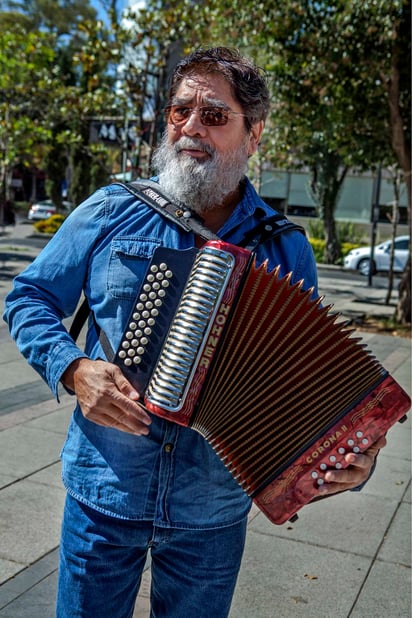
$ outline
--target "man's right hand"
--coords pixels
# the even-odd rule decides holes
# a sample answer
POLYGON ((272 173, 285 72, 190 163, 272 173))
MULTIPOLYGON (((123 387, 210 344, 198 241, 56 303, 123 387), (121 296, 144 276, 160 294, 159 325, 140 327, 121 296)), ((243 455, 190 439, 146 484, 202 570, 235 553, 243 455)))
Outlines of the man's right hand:
POLYGON ((83 414, 85 418, 101 426, 115 428, 119 430, 137 435, 148 435, 151 421, 150 417, 144 409, 138 402, 140 396, 116 365, 103 361, 98 360, 94 361, 86 358, 81 358, 73 362, 64 373, 61 380, 64 385, 75 393, 83 414))

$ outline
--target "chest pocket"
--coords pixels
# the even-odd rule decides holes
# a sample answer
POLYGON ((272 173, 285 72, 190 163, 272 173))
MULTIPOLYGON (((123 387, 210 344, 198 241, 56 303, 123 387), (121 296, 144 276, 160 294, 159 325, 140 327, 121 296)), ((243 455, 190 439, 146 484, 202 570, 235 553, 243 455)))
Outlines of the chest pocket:
POLYGON ((111 245, 107 281, 107 290, 114 298, 123 299, 132 299, 134 298, 147 270, 150 261, 156 248, 162 245, 160 241, 156 239, 142 237, 138 236, 134 237, 118 237, 113 238, 111 245))

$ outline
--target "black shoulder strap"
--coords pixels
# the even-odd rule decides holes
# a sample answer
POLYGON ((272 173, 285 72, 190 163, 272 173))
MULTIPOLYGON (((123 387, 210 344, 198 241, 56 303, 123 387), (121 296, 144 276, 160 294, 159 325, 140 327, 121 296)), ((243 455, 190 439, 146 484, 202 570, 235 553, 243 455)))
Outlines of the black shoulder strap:
POLYGON ((304 227, 292 222, 288 218, 278 212, 277 214, 263 218, 254 228, 245 234, 244 238, 239 245, 253 251, 258 245, 270 240, 277 238, 281 234, 291 231, 298 231, 305 235, 306 235, 304 227))
POLYGON ((115 183, 122 186, 136 197, 150 206, 157 212, 180 227, 186 232, 190 231, 198 235, 206 240, 218 240, 217 236, 205 226, 203 220, 186 205, 172 202, 170 198, 161 192, 158 183, 148 180, 143 181, 134 181, 130 183, 115 183))

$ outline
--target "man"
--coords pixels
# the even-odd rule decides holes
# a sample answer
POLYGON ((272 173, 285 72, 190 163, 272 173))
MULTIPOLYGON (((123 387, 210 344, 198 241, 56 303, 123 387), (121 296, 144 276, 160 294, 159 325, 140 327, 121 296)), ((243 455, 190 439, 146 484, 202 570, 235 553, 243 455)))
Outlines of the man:
MULTIPOLYGON (((60 383, 78 399, 62 454, 63 481, 68 491, 63 519, 57 617, 131 617, 148 548, 152 558, 152 615, 166 618, 223 617, 228 615, 243 550, 250 501, 205 440, 193 431, 148 414, 141 405, 141 398, 116 365, 106 362, 93 321, 89 327, 85 353, 76 346, 60 321, 74 312, 82 292, 87 296, 95 321, 117 349, 133 301, 155 248, 161 245, 181 250, 201 244, 198 238, 183 231, 128 193, 123 187, 114 184, 96 192, 74 211, 35 262, 16 279, 14 290, 9 294, 5 316, 22 353, 47 382, 57 397, 60 383)), ((166 115, 168 129, 154 160, 160 186, 174 198, 200 213, 206 225, 223 239, 236 245, 271 209, 260 199, 245 176, 248 158, 256 152, 269 106, 268 90, 258 69, 236 52, 223 47, 197 52, 180 62, 173 75, 166 115)), ((293 271, 294 281, 304 278, 306 287, 316 287, 316 268, 309 244, 303 235, 295 231, 258 247, 258 262, 267 259, 271 268, 281 263, 282 274, 293 271)), ((351 465, 345 470, 328 471, 322 492, 326 494, 354 488, 366 481, 383 440, 361 455, 348 455, 351 465)))

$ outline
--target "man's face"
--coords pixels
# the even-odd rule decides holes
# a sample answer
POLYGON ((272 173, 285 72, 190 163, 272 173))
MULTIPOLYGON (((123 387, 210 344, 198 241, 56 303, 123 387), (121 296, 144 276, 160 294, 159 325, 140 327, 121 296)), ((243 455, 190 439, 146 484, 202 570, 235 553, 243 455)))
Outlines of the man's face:
MULTIPOLYGON (((185 78, 181 83, 171 103, 194 108, 205 106, 216 106, 226 108, 236 113, 230 114, 226 126, 203 126, 198 112, 194 111, 185 122, 176 126, 170 123, 167 126, 168 141, 172 144, 178 143, 182 137, 198 138, 205 144, 210 146, 218 153, 223 155, 242 147, 246 147, 246 156, 250 156, 255 152, 257 144, 252 130, 249 141, 245 144, 246 133, 244 111, 233 96, 229 85, 223 77, 216 73, 209 75, 200 75, 185 78)), ((182 156, 192 157, 201 161, 207 158, 207 153, 194 149, 189 148, 181 150, 182 156)))
POLYGON ((218 74, 186 77, 181 83, 171 104, 178 106, 187 112, 184 119, 174 123, 169 121, 166 134, 153 160, 154 166, 158 171, 160 185, 175 199, 181 201, 200 213, 220 206, 230 194, 236 191, 246 171, 248 157, 255 152, 264 123, 257 123, 247 132, 242 109, 232 95, 229 84, 218 74), (226 124, 219 126, 202 125, 199 107, 216 107, 233 112, 228 114, 226 124))

